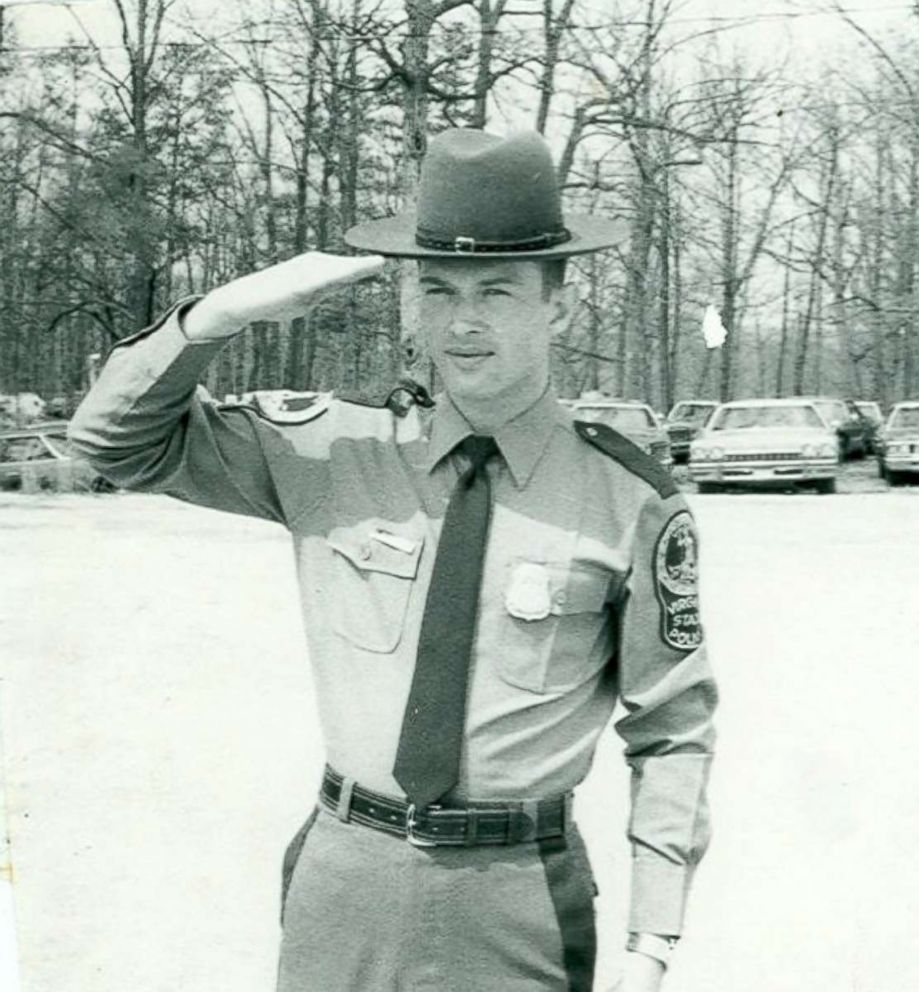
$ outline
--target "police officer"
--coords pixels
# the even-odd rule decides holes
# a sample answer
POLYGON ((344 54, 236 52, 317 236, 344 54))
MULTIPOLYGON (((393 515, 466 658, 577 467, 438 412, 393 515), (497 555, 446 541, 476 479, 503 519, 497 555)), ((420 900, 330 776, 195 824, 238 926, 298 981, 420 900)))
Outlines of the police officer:
POLYGON ((633 444, 606 427, 573 421, 549 383, 549 342, 570 320, 576 297, 564 280, 565 258, 619 242, 621 225, 602 218, 562 215, 552 160, 540 136, 454 129, 433 139, 424 163, 416 211, 356 226, 346 236, 351 245, 375 254, 345 258, 310 252, 178 304, 156 324, 117 346, 71 425, 72 440, 113 483, 278 521, 291 532, 328 763, 315 809, 286 852, 283 878, 279 992, 497 992, 592 989, 595 954, 594 880, 572 813, 572 793, 589 769, 597 740, 620 699, 625 715, 616 723, 632 773, 630 836, 633 852, 629 933, 621 986, 627 992, 656 991, 681 928, 690 881, 709 839, 706 784, 712 749, 715 693, 698 618, 696 535, 692 517, 668 474, 633 444), (379 272, 383 255, 419 259, 421 323, 445 389, 436 402, 408 383, 389 404, 378 407, 329 398, 297 412, 215 404, 195 383, 226 340, 254 320, 288 320, 303 315, 321 291, 379 272))

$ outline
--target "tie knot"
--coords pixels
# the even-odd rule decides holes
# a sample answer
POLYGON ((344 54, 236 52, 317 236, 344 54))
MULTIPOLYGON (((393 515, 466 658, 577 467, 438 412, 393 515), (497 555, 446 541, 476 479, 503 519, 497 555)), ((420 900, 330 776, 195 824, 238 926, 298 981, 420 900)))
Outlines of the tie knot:
POLYGON ((487 435, 469 435, 461 442, 460 449, 470 461, 473 474, 483 468, 487 460, 498 453, 498 449, 494 437, 487 435))

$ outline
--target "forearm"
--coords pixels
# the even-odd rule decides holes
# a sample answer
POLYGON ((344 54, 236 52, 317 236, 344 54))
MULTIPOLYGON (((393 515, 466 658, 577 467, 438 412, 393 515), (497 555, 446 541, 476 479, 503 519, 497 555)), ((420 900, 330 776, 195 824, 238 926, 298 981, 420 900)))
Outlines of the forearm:
POLYGON ((143 452, 155 461, 192 404, 200 376, 220 348, 220 342, 194 346, 183 333, 181 322, 189 312, 194 312, 194 299, 179 302, 150 327, 116 346, 103 368, 97 381, 77 410, 69 426, 69 434, 75 446, 100 470, 120 485, 129 485, 140 472, 136 456, 143 452))

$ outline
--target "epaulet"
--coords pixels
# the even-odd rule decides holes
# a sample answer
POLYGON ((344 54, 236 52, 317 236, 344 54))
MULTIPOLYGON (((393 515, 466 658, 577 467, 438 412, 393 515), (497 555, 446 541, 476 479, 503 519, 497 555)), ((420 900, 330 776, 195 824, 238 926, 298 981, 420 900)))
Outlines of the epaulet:
POLYGON ((346 402, 379 409, 387 408, 398 417, 404 417, 413 406, 425 408, 434 407, 434 401, 427 390, 420 384, 406 376, 393 385, 380 390, 343 392, 338 394, 340 399, 346 402))
POLYGON ((574 426, 580 437, 621 464, 629 471, 638 476, 654 488, 664 500, 679 491, 673 478, 659 462, 628 438, 604 424, 579 421, 575 420, 574 426))
POLYGON ((332 393, 303 392, 299 393, 287 390, 255 392, 248 394, 236 401, 229 401, 219 405, 220 410, 237 409, 250 410, 261 418, 277 425, 294 425, 303 424, 318 418, 328 410, 333 397, 332 393))

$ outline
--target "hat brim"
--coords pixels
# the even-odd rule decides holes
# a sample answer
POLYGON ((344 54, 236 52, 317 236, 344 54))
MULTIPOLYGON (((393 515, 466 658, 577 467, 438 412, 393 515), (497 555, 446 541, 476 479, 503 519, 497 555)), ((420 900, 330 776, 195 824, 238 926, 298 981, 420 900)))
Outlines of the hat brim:
POLYGON ((345 242, 352 247, 387 256, 414 258, 428 258, 529 259, 559 258, 592 252, 615 246, 628 238, 628 226, 625 221, 580 214, 566 215, 563 222, 571 234, 570 241, 543 249, 476 252, 430 249, 419 246, 415 241, 416 215, 412 210, 391 217, 364 222, 348 229, 344 236, 345 242))

